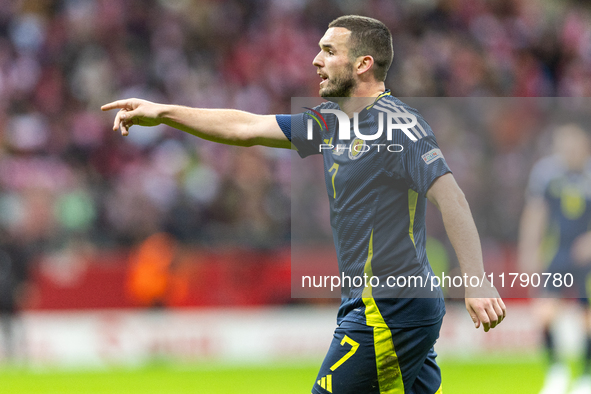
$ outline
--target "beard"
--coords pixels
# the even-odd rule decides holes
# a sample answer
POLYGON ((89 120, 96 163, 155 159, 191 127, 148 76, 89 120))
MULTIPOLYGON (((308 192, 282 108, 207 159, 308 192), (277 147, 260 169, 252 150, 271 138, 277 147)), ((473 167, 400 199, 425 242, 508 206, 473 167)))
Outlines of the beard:
POLYGON ((353 65, 351 62, 346 69, 340 74, 328 79, 327 86, 321 89, 319 93, 321 97, 325 98, 329 98, 350 97, 357 84, 355 79, 353 75, 353 65))

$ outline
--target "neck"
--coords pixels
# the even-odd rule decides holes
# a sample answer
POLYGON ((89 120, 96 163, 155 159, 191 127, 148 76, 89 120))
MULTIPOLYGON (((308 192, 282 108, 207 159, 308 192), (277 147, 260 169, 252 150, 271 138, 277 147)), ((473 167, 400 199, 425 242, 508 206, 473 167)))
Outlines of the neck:
POLYGON ((385 86, 384 82, 380 81, 380 82, 373 81, 371 82, 360 82, 350 97, 373 97, 373 98, 377 97, 385 91, 385 86))
POLYGON ((385 90, 385 86, 384 82, 377 82, 373 83, 360 83, 353 92, 349 98, 339 102, 338 103, 342 110, 351 117, 354 112, 360 112, 365 107, 372 104, 375 100, 375 98, 382 94, 385 90))

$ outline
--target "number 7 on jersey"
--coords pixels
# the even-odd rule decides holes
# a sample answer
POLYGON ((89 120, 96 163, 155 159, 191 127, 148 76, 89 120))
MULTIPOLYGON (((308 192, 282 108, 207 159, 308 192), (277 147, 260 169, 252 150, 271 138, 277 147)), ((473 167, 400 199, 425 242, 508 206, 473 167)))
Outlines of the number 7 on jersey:
POLYGON ((337 199, 336 198, 336 193, 335 182, 335 178, 337 174, 339 166, 339 164, 335 163, 334 163, 332 167, 328 170, 330 174, 330 172, 334 169, 334 173, 332 176, 332 181, 333 191, 334 193, 333 198, 337 199))

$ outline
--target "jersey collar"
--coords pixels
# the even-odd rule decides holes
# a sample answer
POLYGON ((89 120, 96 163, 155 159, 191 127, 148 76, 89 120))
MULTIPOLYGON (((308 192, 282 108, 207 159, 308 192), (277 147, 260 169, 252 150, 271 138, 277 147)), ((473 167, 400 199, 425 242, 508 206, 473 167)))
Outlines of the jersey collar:
POLYGON ((390 89, 387 89, 377 97, 376 98, 373 103, 365 108, 367 110, 371 109, 382 97, 389 96, 391 95, 391 93, 390 89))

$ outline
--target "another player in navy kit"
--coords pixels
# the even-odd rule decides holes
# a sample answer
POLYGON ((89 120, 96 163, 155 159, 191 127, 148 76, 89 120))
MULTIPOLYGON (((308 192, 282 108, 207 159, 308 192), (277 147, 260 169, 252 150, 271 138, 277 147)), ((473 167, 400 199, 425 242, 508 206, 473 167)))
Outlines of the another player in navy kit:
POLYGON ((568 367, 560 361, 557 353, 552 326, 558 315, 562 305, 561 297, 577 298, 585 311, 585 321, 586 337, 583 374, 572 387, 570 394, 591 394, 591 311, 589 307, 589 285, 591 278, 591 138, 575 123, 557 128, 554 134, 554 154, 537 162, 531 172, 526 203, 521 224, 520 245, 520 262, 525 269, 530 271, 539 270, 543 263, 549 264, 541 271, 552 275, 557 274, 564 278, 570 277, 569 286, 558 286, 553 280, 549 281, 545 292, 537 302, 536 308, 542 324, 544 343, 551 366, 540 394, 565 394, 569 387, 569 376, 568 367))
MULTIPOLYGON (((331 206, 331 222, 341 272, 351 276, 362 275, 382 281, 390 277, 411 277, 428 278, 432 273, 425 252, 425 211, 427 198, 440 209, 448 235, 456 251, 463 274, 481 277, 484 272, 479 238, 465 197, 457 185, 437 145, 431 129, 418 112, 390 95, 383 84, 392 60, 392 38, 386 26, 375 19, 357 16, 344 16, 333 21, 319 43, 321 50, 313 62, 321 78, 320 96, 333 100, 299 115, 262 116, 234 110, 209 110, 157 104, 135 99, 117 101, 103 106, 103 110, 120 108, 113 126, 125 135, 133 124, 152 125, 164 123, 208 140, 243 146, 260 145, 283 148, 296 148, 302 157, 323 153, 326 183, 331 206), (351 118, 356 111, 360 131, 365 135, 373 134, 379 128, 381 116, 385 126, 397 114, 407 118, 396 123, 408 124, 411 115, 418 122, 411 127, 394 130, 389 140, 386 131, 378 139, 370 141, 355 135, 348 141, 338 133, 337 114, 323 115, 326 125, 313 129, 309 140, 307 128, 314 110, 341 110, 351 118), (347 99, 359 97, 364 104, 347 99)), ((387 287, 345 286, 334 339, 313 388, 315 393, 441 393, 441 378, 433 349, 445 310, 439 287, 426 296, 408 297, 387 287)), ((466 306, 477 328, 482 324, 486 332, 505 318, 505 306, 491 286, 490 296, 479 297, 469 287, 466 291, 466 306)))

